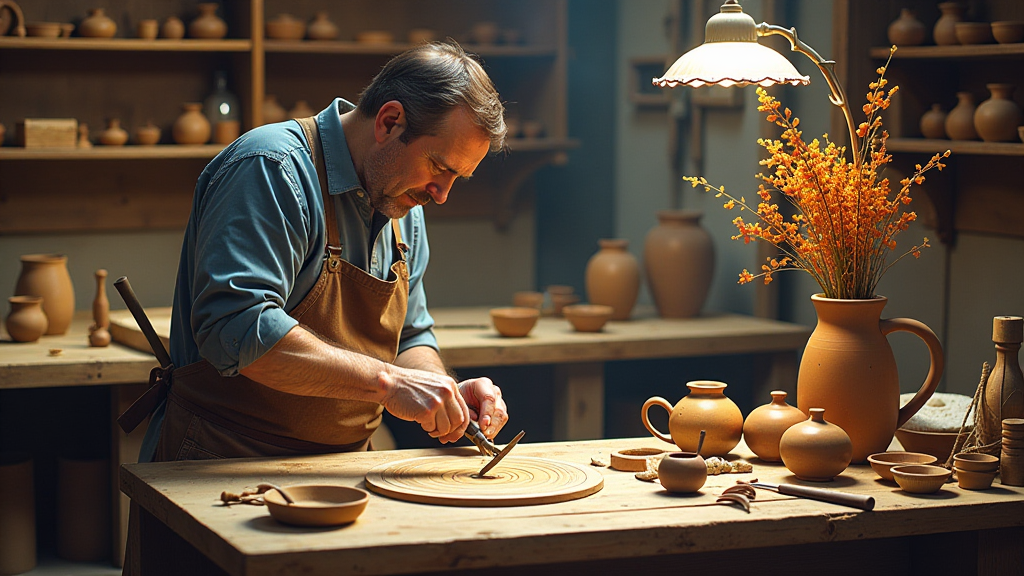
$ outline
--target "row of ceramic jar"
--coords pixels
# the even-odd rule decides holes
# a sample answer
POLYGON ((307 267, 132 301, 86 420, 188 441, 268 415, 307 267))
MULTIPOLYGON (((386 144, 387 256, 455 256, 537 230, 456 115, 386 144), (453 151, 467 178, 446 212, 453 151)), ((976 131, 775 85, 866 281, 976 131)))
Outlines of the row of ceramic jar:
MULTIPOLYGON (((213 142, 219 144, 228 144, 238 137, 240 132, 240 123, 236 120, 218 121, 214 127, 202 111, 202 103, 184 103, 183 112, 171 126, 171 135, 174 143, 181 145, 198 145, 208 143, 213 136, 213 142)), ((122 146, 129 142, 129 134, 121 125, 120 119, 112 118, 107 121, 107 127, 99 133, 97 140, 99 144, 107 146, 122 146)), ((162 129, 149 121, 144 125, 137 127, 134 132, 134 145, 155 145, 161 140, 162 129)), ((78 147, 88 147, 92 145, 87 125, 79 124, 79 132, 78 147)))
MULTIPOLYGON (((945 2, 938 5, 942 15, 936 22, 932 29, 932 39, 936 45, 964 45, 995 43, 1017 43, 1024 42, 1024 22, 1018 21, 978 22, 964 22, 966 6, 957 2, 945 2)), ((927 40, 927 27, 916 18, 914 12, 908 9, 902 9, 899 17, 888 26, 887 33, 890 43, 900 46, 912 46, 925 44, 927 40)))
MULTIPOLYGON (((265 31, 267 38, 277 40, 297 41, 305 39, 312 40, 336 40, 339 36, 339 29, 330 19, 326 11, 317 12, 308 25, 301 20, 288 13, 281 13, 266 22, 265 31)), ((519 44, 523 35, 516 29, 500 29, 497 23, 489 21, 481 21, 471 26, 467 38, 470 42, 481 45, 496 44, 499 40, 507 44, 519 44)), ((355 34, 355 41, 362 43, 390 43, 395 41, 395 34, 385 30, 366 30, 355 34)), ((427 28, 413 28, 405 36, 410 44, 417 44, 436 40, 442 36, 438 31, 427 28)))
POLYGON ((941 104, 936 103, 920 118, 920 131, 924 138, 962 140, 983 140, 987 142, 1009 142, 1024 138, 1018 127, 1024 124, 1024 110, 1011 98, 1015 87, 1009 84, 988 84, 987 87, 991 94, 990 98, 975 106, 975 102, 973 92, 957 92, 958 104, 947 113, 943 109, 941 104))
MULTIPOLYGON (((218 3, 200 3, 198 7, 200 14, 190 22, 187 28, 188 37, 196 39, 221 39, 227 35, 227 23, 216 14, 218 3)), ((136 31, 138 38, 153 39, 159 37, 167 39, 180 39, 186 36, 186 27, 181 19, 171 15, 161 25, 156 19, 146 19, 138 21, 136 31)), ((118 28, 116 21, 107 16, 103 8, 90 9, 87 16, 77 25, 77 31, 80 36, 88 38, 112 38, 116 36, 118 28)), ((32 29, 31 36, 52 37, 66 37, 75 29, 73 25, 57 23, 39 22, 25 25, 32 29)))

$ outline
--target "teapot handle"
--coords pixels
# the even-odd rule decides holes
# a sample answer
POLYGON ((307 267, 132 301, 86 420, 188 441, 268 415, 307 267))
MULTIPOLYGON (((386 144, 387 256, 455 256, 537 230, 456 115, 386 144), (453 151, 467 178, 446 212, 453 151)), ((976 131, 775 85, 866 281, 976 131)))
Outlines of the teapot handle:
POLYGON ((914 397, 899 412, 897 423, 897 429, 905 423, 923 406, 932 395, 936 389, 944 369, 944 357, 941 344, 933 331, 921 322, 907 318, 894 318, 880 320, 880 328, 883 336, 898 331, 905 331, 913 333, 924 341, 928 348, 930 357, 930 363, 929 372, 923 384, 914 397))
POLYGON ((663 408, 671 415, 673 407, 668 401, 660 397, 652 397, 646 401, 642 408, 641 417, 644 424, 647 429, 651 434, 665 442, 675 444, 671 437, 660 432, 650 423, 648 416, 648 411, 650 407, 655 405, 663 408))

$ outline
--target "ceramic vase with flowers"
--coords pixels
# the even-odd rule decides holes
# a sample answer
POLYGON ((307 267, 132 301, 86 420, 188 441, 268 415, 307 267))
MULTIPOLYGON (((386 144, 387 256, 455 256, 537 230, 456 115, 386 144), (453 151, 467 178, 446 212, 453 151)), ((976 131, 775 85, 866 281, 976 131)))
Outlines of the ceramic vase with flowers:
POLYGON ((761 277, 767 285, 780 270, 800 270, 812 275, 823 291, 811 298, 819 319, 802 356, 797 383, 797 404, 806 414, 810 408, 825 408, 832 422, 846 431, 853 444, 852 462, 864 462, 869 454, 886 451, 896 429, 912 417, 934 392, 945 365, 940 344, 932 331, 918 321, 900 318, 883 320, 880 316, 887 300, 874 292, 881 277, 893 264, 907 256, 918 257, 929 240, 897 251, 896 237, 916 219, 916 214, 903 208, 911 202, 910 187, 924 182, 924 173, 934 168, 941 170, 950 151, 936 155, 893 189, 882 171, 891 158, 886 151, 887 132, 882 129, 881 111, 886 109, 897 88, 887 88, 886 66, 879 68, 879 78, 871 84, 863 122, 856 126, 850 121, 853 160, 846 158, 846 149, 826 139, 805 142, 796 117, 763 89, 758 87, 759 111, 783 130, 780 140, 759 140, 768 152, 755 205, 710 184, 703 178, 685 178, 724 199, 726 209, 738 209, 754 216, 751 222, 736 217, 737 239, 767 241, 782 252, 768 259, 757 276, 744 269, 738 281, 742 284, 761 277), (908 331, 925 340, 930 356, 930 371, 914 398, 901 409, 899 403, 900 388, 894 355, 885 336, 895 331, 908 331), (794 207, 794 216, 784 217, 776 203, 779 195, 794 207))

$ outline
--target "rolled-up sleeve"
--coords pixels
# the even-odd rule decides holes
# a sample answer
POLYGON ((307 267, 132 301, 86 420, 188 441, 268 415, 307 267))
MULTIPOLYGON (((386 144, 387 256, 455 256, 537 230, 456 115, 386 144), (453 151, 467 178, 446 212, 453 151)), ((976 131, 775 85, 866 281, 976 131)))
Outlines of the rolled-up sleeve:
POLYGON ((298 322, 286 313, 285 306, 297 275, 309 253, 309 206, 296 181, 296 173, 301 172, 287 157, 280 161, 260 154, 236 159, 220 169, 206 191, 195 237, 194 268, 191 290, 194 297, 190 322, 200 354, 225 376, 233 376, 274 346, 298 322))
POLYGON ((421 208, 414 208, 402 222, 402 232, 404 237, 409 239, 410 252, 407 260, 409 268, 409 289, 408 308, 399 343, 399 353, 417 346, 428 346, 440 350, 433 332, 434 321, 428 312, 426 297, 423 284, 423 278, 429 259, 429 246, 421 208))

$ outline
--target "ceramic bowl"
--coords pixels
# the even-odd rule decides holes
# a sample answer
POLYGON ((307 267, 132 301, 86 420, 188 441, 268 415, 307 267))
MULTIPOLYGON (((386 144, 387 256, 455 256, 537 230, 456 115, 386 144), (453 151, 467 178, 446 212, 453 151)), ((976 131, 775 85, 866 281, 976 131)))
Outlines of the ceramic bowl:
POLYGON ((996 471, 972 471, 959 468, 954 466, 959 487, 968 490, 982 490, 989 489, 997 473, 996 471))
POLYGON ((567 285, 551 285, 546 288, 546 292, 552 295, 559 294, 566 295, 574 293, 574 287, 567 285))
POLYGON ((992 43, 994 41, 991 24, 984 22, 955 22, 955 33, 959 43, 963 45, 984 44, 992 43))
POLYGON ((57 38, 61 36, 62 27, 61 23, 49 22, 27 22, 25 25, 27 36, 32 37, 57 38))
POLYGON ((962 453, 954 455, 954 466, 960 470, 976 472, 992 472, 996 471, 999 465, 999 458, 991 455, 979 453, 962 453))
POLYGON ((868 456, 868 461, 875 472, 882 478, 889 481, 895 481, 891 469, 894 466, 919 464, 917 465, 924 465, 933 464, 937 461, 936 457, 928 454, 911 452, 894 451, 879 453, 868 456))
POLYGON ((541 309, 544 301, 544 293, 533 291, 522 291, 514 293, 513 298, 513 306, 518 307, 534 308, 541 309))
POLYGON ((266 21, 265 25, 267 38, 279 40, 302 40, 306 32, 306 27, 305 23, 287 14, 280 14, 273 19, 266 21))
POLYGON ((1002 44, 1019 43, 1024 42, 1024 22, 1020 21, 999 21, 991 23, 992 35, 997 42, 1002 44))
POLYGON ((562 314, 572 324, 576 331, 583 332, 600 332, 615 310, 610 306, 605 305, 585 304, 566 305, 562 310, 562 314))
POLYGON ((900 428, 895 431, 895 436, 905 451, 924 453, 934 456, 940 461, 945 462, 952 453, 957 436, 956 432, 928 432, 908 430, 900 428))
POLYGON ((368 492, 357 488, 344 486, 316 485, 282 486, 296 502, 289 505, 277 490, 270 490, 264 496, 264 501, 272 517, 282 523, 300 526, 330 526, 351 523, 363 512, 368 502, 368 492))
POLYGON ((562 316, 565 307, 576 304, 580 301, 580 297, 574 294, 551 294, 552 306, 552 313, 556 316, 562 316))
POLYGON ((937 492, 951 476, 952 472, 939 466, 929 465, 904 465, 902 466, 894 466, 891 470, 896 482, 904 492, 925 494, 937 492))
POLYGON ((539 316, 539 310, 534 308, 516 307, 511 307, 507 308, 498 308, 490 310, 491 318, 495 328, 502 336, 511 337, 524 337, 528 335, 536 323, 539 316))

